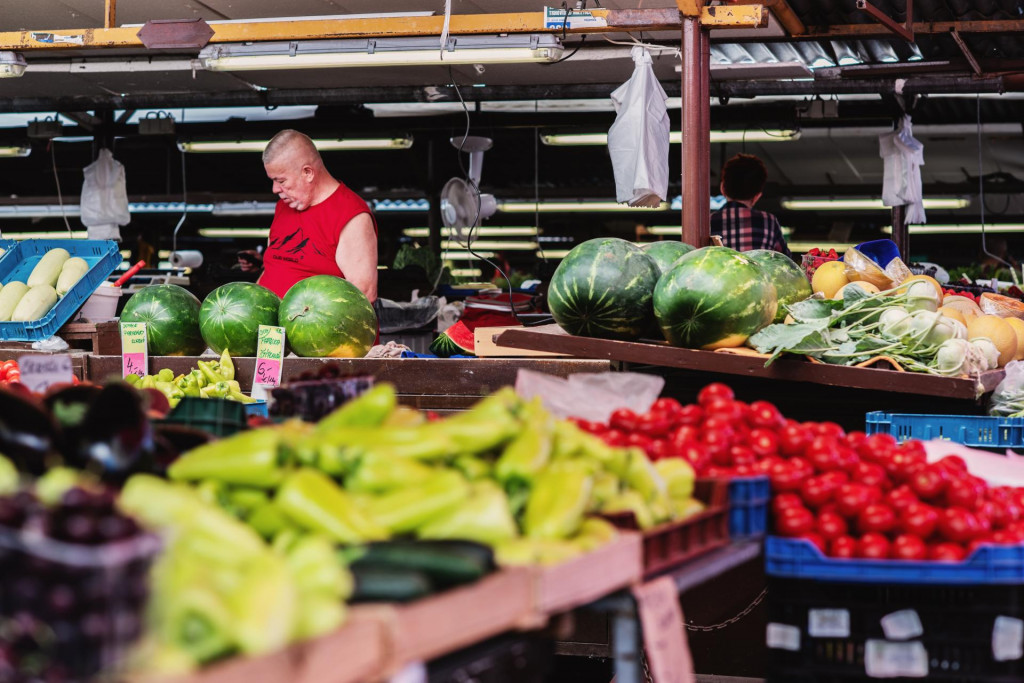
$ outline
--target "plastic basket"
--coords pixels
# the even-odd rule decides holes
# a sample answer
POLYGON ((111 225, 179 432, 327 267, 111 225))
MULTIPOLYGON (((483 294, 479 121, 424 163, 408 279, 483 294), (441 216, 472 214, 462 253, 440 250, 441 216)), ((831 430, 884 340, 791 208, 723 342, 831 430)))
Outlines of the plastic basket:
POLYGON ((768 576, 842 582, 944 585, 985 584, 1024 584, 1024 545, 1004 546, 982 546, 962 562, 956 563, 853 559, 838 559, 825 557, 810 541, 769 536, 765 545, 765 568, 768 576))
POLYGON ((15 281, 26 282, 32 270, 42 257, 51 249, 64 248, 74 257, 82 257, 87 263, 90 269, 41 319, 25 322, 0 322, 0 340, 25 342, 42 340, 53 336, 72 316, 123 260, 117 244, 111 241, 59 239, 33 239, 18 242, 0 258, 0 285, 15 281))
POLYGON ((769 624, 800 632, 798 640, 771 642, 768 680, 789 683, 870 680, 883 674, 897 674, 890 667, 896 665, 902 674, 926 674, 929 680, 981 683, 1006 683, 1024 680, 1024 660, 997 643, 995 635, 1008 626, 1004 621, 1024 618, 1021 586, 934 586, 828 583, 770 578, 766 600, 769 624), (996 660, 997 650, 1006 661, 996 660))
POLYGON ((248 406, 257 404, 245 404, 224 399, 184 397, 162 422, 189 426, 220 437, 229 436, 247 428, 248 406))
POLYGON ((245 414, 249 417, 268 417, 269 415, 268 406, 266 400, 258 400, 252 403, 247 403, 243 404, 245 407, 245 414))
POLYGON ((729 536, 734 539, 760 538, 766 534, 768 505, 771 497, 770 479, 766 476, 750 477, 732 478, 728 483, 729 499, 729 536))
MULTIPOLYGON (((161 547, 158 539, 149 535, 141 535, 125 541, 99 546, 76 545, 53 540, 32 532, 0 529, 0 643, 15 650, 22 659, 35 659, 42 668, 61 670, 60 680, 90 680, 99 673, 112 673, 142 632, 150 565, 161 547)), ((38 680, 49 680, 46 675, 38 675, 38 680)))
POLYGON ((909 439, 930 440, 945 440, 972 447, 989 448, 1024 448, 1024 418, 1014 418, 962 415, 894 414, 875 411, 866 415, 866 434, 882 433, 891 434, 899 443, 909 439))
POLYGON ((17 241, 13 240, 5 239, 0 239, 0 249, 4 249, 4 253, 0 253, 0 259, 3 259, 13 248, 13 247, 17 245, 17 241))
MULTIPOLYGON (((678 522, 671 522, 643 531, 644 576, 649 577, 677 566, 729 542, 729 495, 727 479, 700 479, 695 482, 694 497, 707 506, 703 512, 678 522)), ((606 516, 616 527, 632 530, 640 530, 632 513, 620 513, 606 516)))

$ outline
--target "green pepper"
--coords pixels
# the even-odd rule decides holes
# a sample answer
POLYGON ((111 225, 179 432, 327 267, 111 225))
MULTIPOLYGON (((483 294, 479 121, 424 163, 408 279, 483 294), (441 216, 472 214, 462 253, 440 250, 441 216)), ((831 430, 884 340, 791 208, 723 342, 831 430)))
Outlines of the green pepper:
POLYGON ((200 390, 201 395, 206 398, 226 398, 230 389, 226 381, 220 381, 214 384, 210 384, 200 390))
POLYGON ((194 375, 190 374, 181 377, 176 384, 178 388, 184 396, 197 398, 201 397, 200 388, 198 381, 194 375))
POLYGON ((271 553, 266 553, 247 564, 242 585, 228 595, 228 605, 232 615, 232 630, 241 653, 252 655, 266 653, 283 648, 291 639, 294 624, 298 615, 298 597, 296 587, 288 568, 283 559, 271 553))
POLYGON ((581 526, 578 534, 571 541, 586 552, 594 550, 612 541, 618 534, 616 527, 606 520, 592 517, 586 519, 581 526))
POLYGON ((173 382, 174 376, 173 371, 168 368, 164 368, 159 370, 156 376, 156 380, 163 382, 173 382))
POLYGON ((269 503, 270 499, 265 491, 257 488, 243 487, 231 489, 227 491, 227 498, 230 504, 237 510, 243 513, 247 513, 261 506, 269 503))
POLYGON ((491 481, 482 481, 471 484, 469 497, 459 506, 421 526, 417 533, 419 538, 428 539, 460 539, 474 541, 490 545, 516 537, 518 530, 511 513, 509 501, 504 491, 491 481))
POLYGON ((239 402, 245 404, 249 404, 257 402, 256 400, 238 391, 229 388, 226 397, 227 399, 239 402))
POLYGON ((175 400, 184 397, 184 393, 175 385, 172 382, 159 380, 155 382, 155 388, 165 395, 168 400, 175 400))
POLYGON ((273 502, 268 502, 252 509, 246 519, 246 523, 251 527, 261 536, 269 541, 282 531, 289 527, 289 521, 273 502))
POLYGON ((665 483, 644 451, 639 448, 633 447, 628 449, 629 459, 627 470, 623 478, 624 483, 641 494, 648 503, 667 496, 667 491, 665 483))
POLYGON ((620 481, 618 477, 606 471, 600 471, 594 474, 593 504, 598 510, 605 503, 619 494, 620 490, 620 481))
POLYGON ((233 380, 235 377, 235 369, 233 361, 229 353, 228 349, 225 348, 220 355, 219 364, 219 374, 226 380, 233 380))
POLYGON ((227 485, 220 481, 209 479, 199 483, 196 487, 196 492, 204 502, 224 508, 227 508, 229 504, 227 485))
POLYGON ((366 506, 366 514, 378 524, 394 534, 411 532, 464 503, 469 489, 468 483, 459 473, 449 470, 442 470, 417 485, 371 499, 366 506))
POLYGON ((521 425, 509 408, 507 396, 499 392, 480 401, 468 411, 451 418, 426 425, 423 430, 442 434, 453 444, 454 452, 469 454, 483 453, 503 445, 519 431, 521 425))
POLYGON ((367 540, 382 540, 388 537, 387 531, 364 514, 334 482, 321 472, 308 468, 298 470, 287 477, 277 492, 275 503, 286 516, 301 527, 326 534, 335 541, 342 543, 355 543, 367 540))
POLYGON ((654 463, 654 469, 660 475, 667 485, 667 494, 674 499, 684 500, 691 497, 693 493, 695 480, 695 473, 691 465, 685 460, 681 458, 665 458, 654 463))
POLYGON ((373 452, 389 457, 398 458, 412 458, 420 460, 433 460, 447 458, 456 452, 451 441, 445 433, 433 429, 431 424, 418 427, 384 430, 373 428, 344 428, 321 434, 322 444, 338 447, 341 460, 354 463, 364 453, 373 452))
POLYGON ((208 384, 213 385, 217 384, 217 383, 226 381, 224 377, 223 377, 212 367, 211 362, 205 361, 198 361, 197 365, 200 371, 205 377, 208 384))
POLYGON ((285 555, 285 561, 302 593, 320 593, 331 597, 337 602, 347 599, 353 590, 353 578, 336 556, 333 544, 322 536, 310 535, 301 539, 292 546, 285 555))
MULTIPOLYGON (((36 480, 35 487, 36 496, 44 505, 51 506, 57 505, 65 493, 81 483, 82 475, 79 471, 64 467, 55 467, 49 469, 36 480)), ((17 485, 17 471, 13 469, 13 465, 4 458, 2 462, 13 470, 13 482, 17 485)))
POLYGON ((543 539, 565 539, 576 533, 591 502, 593 482, 589 467, 581 461, 568 460, 556 462, 548 466, 536 479, 526 504, 523 521, 524 531, 528 537, 543 539))
POLYGON ((493 468, 492 464, 474 455, 463 455, 457 457, 453 460, 452 465, 455 469, 462 473, 465 478, 470 481, 475 481, 488 479, 492 478, 493 468))
POLYGON ((140 376, 134 373, 131 373, 123 378, 123 381, 127 383, 132 386, 136 386, 139 382, 141 380, 140 376))
POLYGON ((495 466, 495 475, 502 484, 518 483, 531 484, 537 474, 546 467, 551 457, 555 425, 553 417, 543 408, 540 397, 536 397, 523 408, 523 425, 521 431, 505 447, 495 466))
POLYGON ((625 512, 633 513, 638 527, 643 530, 651 528, 655 525, 655 518, 647 502, 641 494, 633 489, 621 493, 609 500, 602 506, 601 511, 609 514, 625 512))
POLYGON ((232 616, 225 603, 214 589, 203 586, 184 586, 172 600, 168 600, 161 627, 169 641, 186 652, 198 663, 206 663, 230 652, 234 646, 232 631, 232 616))
POLYGON ((293 638, 298 641, 302 641, 321 636, 333 632, 344 623, 346 616, 345 606, 339 601, 328 596, 313 593, 301 595, 299 599, 299 613, 293 634, 293 638))
POLYGON ((281 468, 282 459, 279 449, 281 437, 277 430, 265 428, 241 432, 230 437, 199 446, 172 463, 168 469, 168 477, 174 480, 197 481, 212 479, 229 484, 262 488, 273 488, 280 484, 284 477, 284 472, 281 468))
POLYGON ((197 369, 190 370, 190 375, 195 378, 196 382, 200 389, 206 387, 209 382, 206 377, 201 371, 197 369))
POLYGON ((375 427, 381 425, 389 416, 395 408, 397 400, 394 388, 391 384, 383 383, 374 386, 359 396, 350 400, 343 405, 321 419, 317 426, 317 432, 323 434, 329 433, 339 428, 360 427, 375 427))
POLYGON ((155 376, 146 374, 142 379, 140 388, 145 389, 155 389, 155 376))
POLYGON ((345 478, 345 487, 348 491, 367 493, 385 493, 400 488, 415 486, 427 479, 437 471, 413 459, 387 457, 371 451, 359 459, 352 473, 345 478))
POLYGON ((17 491, 19 483, 19 474, 13 462, 3 455, 0 455, 0 495, 10 495, 17 491))

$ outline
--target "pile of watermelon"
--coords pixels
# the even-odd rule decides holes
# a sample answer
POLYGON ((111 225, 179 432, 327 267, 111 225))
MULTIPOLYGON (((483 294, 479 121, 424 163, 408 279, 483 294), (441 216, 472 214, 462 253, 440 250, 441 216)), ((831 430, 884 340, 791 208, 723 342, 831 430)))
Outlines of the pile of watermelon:
POLYGON ((659 334, 673 345, 691 348, 712 349, 742 346, 748 337, 767 325, 785 318, 786 306, 811 296, 811 287, 799 266, 787 257, 774 251, 760 250, 741 253, 723 246, 694 249, 689 245, 667 240, 642 247, 617 238, 600 238, 581 243, 564 258, 554 274, 548 292, 548 307, 557 324, 573 335, 629 341, 659 334))
POLYGON ((217 288, 202 302, 182 287, 174 285, 155 285, 144 288, 130 298, 121 315, 121 322, 146 322, 150 355, 192 356, 200 354, 207 347, 218 353, 226 350, 233 356, 254 356, 257 350, 259 325, 282 326, 289 349, 301 357, 364 357, 377 337, 377 317, 372 305, 359 289, 342 278, 322 274, 300 281, 287 292, 283 300, 269 290, 257 284, 241 282, 230 283, 217 288))

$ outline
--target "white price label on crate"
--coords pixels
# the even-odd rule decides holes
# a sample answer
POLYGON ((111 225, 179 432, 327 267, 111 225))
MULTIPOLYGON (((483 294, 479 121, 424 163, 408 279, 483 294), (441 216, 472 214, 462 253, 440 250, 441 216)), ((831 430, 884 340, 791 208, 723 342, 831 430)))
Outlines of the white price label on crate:
POLYGON ((792 651, 796 652, 800 650, 800 639, 801 635, 798 627, 786 624, 776 623, 768 623, 766 631, 766 643, 768 648, 792 651))
POLYGON ((900 641, 920 637, 924 632, 918 613, 912 609, 904 609, 887 615, 881 618, 880 624, 887 639, 900 641))
POLYGON ((71 383, 73 378, 72 358, 68 355, 26 355, 18 358, 18 364, 21 375, 21 383, 32 392, 43 393, 53 385, 71 383))
POLYGON ((850 634, 850 611, 843 609, 810 609, 808 613, 808 635, 813 638, 848 638, 850 634))
POLYGON ((1024 621, 1015 617, 998 616, 995 621, 992 636, 992 646, 993 656, 996 661, 1012 661, 1024 658, 1024 621))
POLYGON ((875 639, 866 640, 864 658, 866 675, 873 678, 896 678, 900 677, 917 678, 928 677, 928 654, 922 642, 892 642, 875 639))

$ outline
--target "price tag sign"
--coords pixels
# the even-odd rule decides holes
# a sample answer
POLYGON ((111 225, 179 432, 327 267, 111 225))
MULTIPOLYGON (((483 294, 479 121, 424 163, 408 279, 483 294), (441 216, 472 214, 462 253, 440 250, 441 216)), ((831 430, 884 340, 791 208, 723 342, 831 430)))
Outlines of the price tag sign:
POLYGON ((260 325, 258 329, 258 344, 256 361, 253 380, 253 386, 276 387, 280 385, 283 359, 285 351, 285 331, 283 327, 260 325))
POLYGON ((134 374, 141 377, 147 374, 148 368, 148 343, 146 323, 133 322, 129 323, 121 322, 120 326, 122 353, 122 377, 134 374))
POLYGON ((67 355, 27 355, 19 357, 18 362, 21 374, 21 381, 31 392, 42 393, 54 385, 71 383, 73 378, 72 359, 67 355))
POLYGON ((693 683, 695 679, 692 661, 684 629, 684 621, 675 585, 670 577, 664 577, 633 587, 632 592, 636 601, 644 638, 644 644, 653 683, 693 683))

